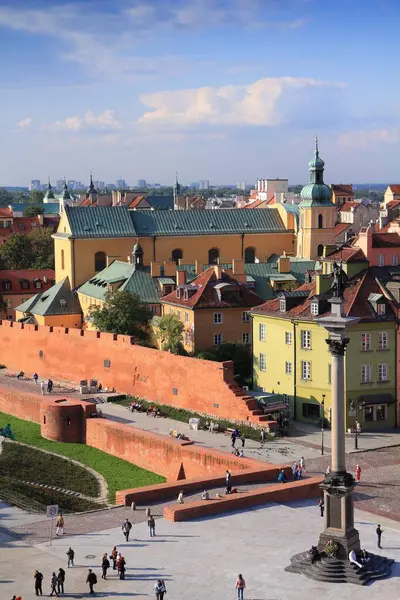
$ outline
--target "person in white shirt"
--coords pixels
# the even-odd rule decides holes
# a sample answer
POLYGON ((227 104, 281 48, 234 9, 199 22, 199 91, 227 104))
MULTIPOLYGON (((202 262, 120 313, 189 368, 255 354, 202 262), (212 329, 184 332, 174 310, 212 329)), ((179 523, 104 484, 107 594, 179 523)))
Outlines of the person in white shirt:
POLYGON ((362 568, 362 564, 357 561, 357 556, 355 551, 353 549, 349 554, 349 561, 354 564, 358 566, 360 568, 362 568))

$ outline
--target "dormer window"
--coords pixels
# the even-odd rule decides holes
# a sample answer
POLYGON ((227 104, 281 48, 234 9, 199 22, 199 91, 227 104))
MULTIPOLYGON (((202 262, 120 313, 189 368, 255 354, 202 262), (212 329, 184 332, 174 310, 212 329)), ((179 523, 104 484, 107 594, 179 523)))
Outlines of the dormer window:
POLYGON ((381 303, 377 304, 377 314, 380 316, 384 316, 386 312, 386 307, 384 303, 381 303))
POLYGON ((313 316, 317 316, 319 313, 319 307, 318 302, 314 301, 312 302, 311 303, 311 315, 313 316))
POLYGON ((187 287, 185 290, 184 288, 184 300, 188 300, 189 299, 189 295, 187 287))
POLYGON ((280 299, 280 312, 286 312, 286 300, 287 299, 284 298, 280 299))
POLYGON ((30 282, 26 279, 21 279, 20 282, 21 289, 26 290, 28 290, 30 286, 29 283, 30 282))
POLYGON ((178 286, 176 290, 176 297, 179 298, 181 297, 181 290, 178 286))
POLYGON ((34 287, 37 289, 41 289, 42 287, 42 283, 40 279, 35 279, 34 282, 34 287))
POLYGON ((12 285, 11 281, 7 280, 6 280, 1 283, 3 283, 3 287, 4 291, 11 291, 12 289, 12 285))

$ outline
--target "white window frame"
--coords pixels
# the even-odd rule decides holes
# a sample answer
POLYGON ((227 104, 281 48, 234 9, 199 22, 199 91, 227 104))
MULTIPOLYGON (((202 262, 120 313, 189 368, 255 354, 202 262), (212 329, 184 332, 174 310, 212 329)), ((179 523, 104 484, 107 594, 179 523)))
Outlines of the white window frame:
POLYGON ((245 323, 250 322, 250 316, 248 311, 243 311, 242 314, 242 323, 245 323))
POLYGON ((191 336, 190 331, 186 331, 185 334, 185 344, 187 345, 191 345, 191 336))
POLYGON ((361 351, 364 352, 371 351, 371 347, 372 343, 371 334, 369 333, 361 333, 361 351))
POLYGON ((10 298, 9 297, 6 301, 7 309, 11 309, 12 307, 12 299, 10 298))
POLYGON ((398 256, 397 254, 393 254, 392 256, 392 260, 391 262, 392 266, 397 266, 398 264, 398 256))
POLYGON ((266 341, 266 327, 265 323, 259 323, 259 341, 266 341))
POLYGON ((189 313, 187 312, 185 312, 185 321, 186 323, 189 322, 189 313))
POLYGON ((260 353, 259 355, 259 359, 260 371, 266 372, 266 354, 264 353, 260 353))
POLYGON ((363 364, 365 365, 361 365, 361 373, 360 382, 363 383, 371 383, 372 379, 372 365, 370 364, 363 364))
POLYGON ((318 316, 319 312, 318 307, 318 303, 316 302, 311 302, 311 306, 310 311, 312 316, 318 316))
POLYGON ((214 325, 218 325, 223 323, 223 313, 219 312, 215 312, 214 314, 213 312, 213 321, 214 325))
POLYGON ((292 375, 293 370, 292 367, 292 362, 288 361, 286 361, 285 364, 285 374, 288 375, 292 375))
POLYGON ((307 381, 311 380, 311 362, 309 361, 301 361, 301 379, 305 381, 307 381))
POLYGON ((223 336, 221 333, 217 333, 213 335, 213 345, 216 346, 221 345, 223 342, 223 336))
POLYGON ((285 344, 290 345, 292 344, 292 333, 290 332, 285 332, 285 344))
POLYGON ((181 318, 181 311, 179 310, 177 310, 176 316, 179 321, 181 318))
POLYGON ((174 309, 172 308, 170 308, 170 315, 174 315, 174 309))
POLYGON ((382 267, 383 266, 385 265, 385 259, 384 254, 383 256, 382 254, 378 256, 378 266, 382 267))
POLYGON ((301 330, 301 348, 303 349, 307 349, 307 350, 311 349, 311 331, 309 330, 301 330))
POLYGON ((385 382, 389 381, 388 365, 385 363, 381 363, 383 364, 378 364, 378 382, 385 382))
POLYGON ((249 344, 251 340, 249 332, 242 332, 242 343, 245 344, 249 344))
POLYGON ((385 350, 389 349, 388 334, 387 332, 379 332, 378 335, 378 350, 385 350))
POLYGON ((282 298, 281 300, 280 298, 280 312, 286 312, 286 300, 282 298))
POLYGON ((384 316, 386 313, 386 305, 383 303, 378 303, 377 306, 377 312, 378 316, 384 316))

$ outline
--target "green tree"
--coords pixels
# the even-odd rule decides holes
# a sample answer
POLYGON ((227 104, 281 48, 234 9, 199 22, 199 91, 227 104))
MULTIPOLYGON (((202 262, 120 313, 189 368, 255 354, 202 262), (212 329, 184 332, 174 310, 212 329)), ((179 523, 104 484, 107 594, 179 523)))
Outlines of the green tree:
POLYGON ((28 204, 24 209, 24 213, 23 213, 25 217, 34 217, 38 215, 43 215, 44 211, 42 207, 38 205, 28 204))
POLYGON ((52 237, 53 229, 48 227, 39 227, 27 235, 31 249, 31 260, 32 258, 31 268, 40 269, 54 269, 54 241, 52 237))
POLYGON ((125 291, 111 290, 106 293, 105 301, 102 306, 93 306, 90 310, 90 317, 95 327, 100 331, 126 335, 133 337, 136 343, 145 345, 148 341, 149 333, 148 329, 149 323, 153 315, 146 305, 142 303, 137 295, 125 291))
POLYGON ((7 304, 2 295, 0 293, 0 315, 1 315, 6 312, 7 308, 7 304))
POLYGON ((248 384, 252 374, 252 353, 250 344, 245 344, 225 343, 198 353, 195 357, 207 360, 212 360, 220 362, 232 360, 234 364, 234 370, 235 380, 242 385, 248 384))
POLYGON ((9 205, 10 204, 14 201, 14 195, 4 188, 0 188, 0 205, 5 206, 9 205))
POLYGON ((15 233, 9 237, 7 241, 0 247, 0 256, 5 269, 26 269, 31 267, 33 260, 31 252, 31 245, 28 236, 20 233, 15 233))
POLYGON ((184 324, 174 315, 164 315, 158 319, 157 326, 157 337, 160 341, 162 350, 168 351, 174 354, 186 354, 182 344, 184 324))
POLYGON ((32 190, 29 197, 28 202, 31 204, 35 205, 39 205, 43 203, 44 194, 42 191, 36 190, 32 190))

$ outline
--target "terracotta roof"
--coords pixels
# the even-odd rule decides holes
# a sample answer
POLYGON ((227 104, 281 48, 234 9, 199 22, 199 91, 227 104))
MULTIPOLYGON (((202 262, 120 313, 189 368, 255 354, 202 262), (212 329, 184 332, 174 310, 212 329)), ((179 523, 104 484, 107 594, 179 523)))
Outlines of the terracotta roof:
POLYGON ((55 277, 55 272, 51 269, 23 269, 19 270, 0 270, 0 293, 6 296, 17 294, 28 296, 49 289, 52 285, 52 281, 55 277), (12 286, 12 290, 4 290, 4 283, 7 281, 11 282, 12 286), (42 286, 41 288, 35 288, 33 281, 40 278, 42 286), (21 284, 21 280, 28 280, 29 284, 29 289, 22 288, 21 284), (47 278, 47 282, 44 282, 43 278, 47 278))
POLYGON ((384 233, 378 232, 380 233, 373 233, 372 238, 372 247, 375 248, 392 247, 396 247, 400 246, 400 235, 397 233, 384 233))
POLYGON ((400 184, 393 184, 388 186, 390 190, 391 190, 393 194, 400 194, 400 184))
POLYGON ((399 206, 400 204, 400 200, 392 200, 386 204, 386 208, 393 209, 399 206))
POLYGON ((352 195, 354 194, 352 184, 331 184, 330 186, 333 192, 337 195, 343 194, 346 195, 352 195))
MULTIPOLYGON (((365 272, 349 281, 344 291, 344 312, 345 316, 350 316, 357 317, 361 319, 381 319, 385 320, 395 318, 392 302, 388 302, 392 310, 386 313, 383 317, 377 315, 368 299, 370 295, 375 293, 382 294, 382 289, 374 277, 365 272)), ((280 316, 283 318, 305 318, 308 320, 313 320, 330 314, 330 306, 327 302, 325 311, 320 313, 316 316, 311 315, 311 300, 316 294, 316 283, 302 285, 296 291, 309 289, 309 294, 306 298, 302 299, 292 308, 283 313, 280 312, 280 298, 273 299, 254 309, 252 312, 256 314, 266 314, 280 316)))
POLYGON ((352 224, 350 223, 338 223, 334 228, 334 236, 336 237, 338 236, 346 230, 350 228, 352 224))
POLYGON ((368 261, 362 249, 355 247, 345 247, 331 254, 327 257, 321 260, 341 262, 348 263, 346 262, 351 262, 368 261))
POLYGON ((145 196, 143 195, 139 195, 141 196, 136 196, 130 203, 128 207, 129 208, 137 208, 141 201, 145 199, 145 196))
POLYGON ((255 208, 260 205, 263 201, 264 200, 259 199, 255 200, 255 201, 248 204, 243 208, 247 209, 251 209, 255 208))
POLYGON ((5 218, 12 218, 12 211, 8 208, 0 208, 0 217, 5 218))
POLYGON ((183 294, 182 285, 180 288, 181 294, 178 298, 175 291, 161 298, 161 302, 194 309, 219 308, 233 308, 237 307, 250 308, 262 304, 263 300, 252 291, 240 283, 233 277, 222 271, 221 280, 217 279, 214 267, 211 267, 202 273, 188 284, 183 285, 183 289, 194 290, 185 301, 183 294), (224 298, 223 291, 220 301, 216 287, 220 283, 222 291, 226 285, 233 285, 235 290, 239 290, 239 294, 233 298, 224 298))
POLYGON ((78 205, 81 206, 96 206, 97 204, 97 202, 95 200, 93 203, 90 197, 87 198, 86 198, 78 205))
POLYGON ((361 204, 361 203, 354 201, 347 201, 340 209, 340 211, 349 212, 350 212, 352 208, 356 208, 360 206, 361 204))

